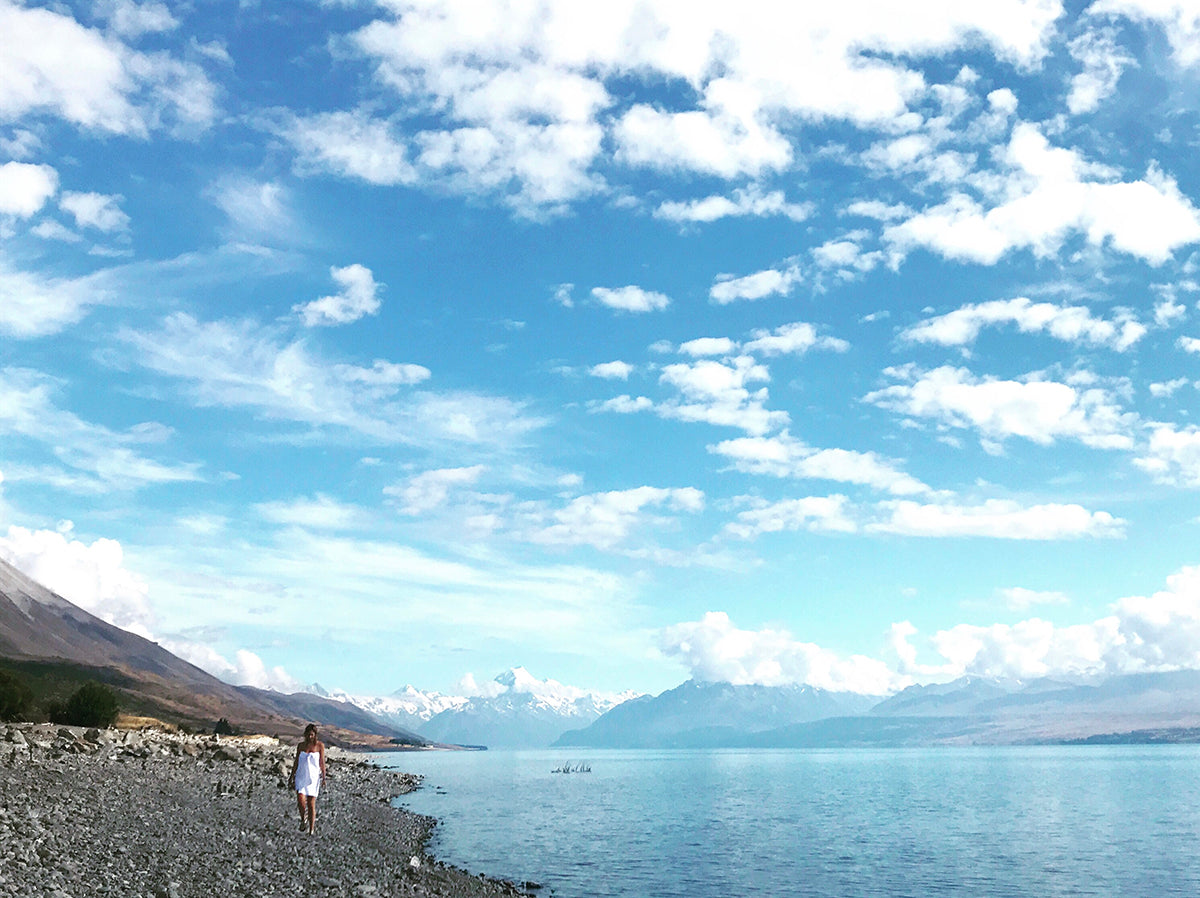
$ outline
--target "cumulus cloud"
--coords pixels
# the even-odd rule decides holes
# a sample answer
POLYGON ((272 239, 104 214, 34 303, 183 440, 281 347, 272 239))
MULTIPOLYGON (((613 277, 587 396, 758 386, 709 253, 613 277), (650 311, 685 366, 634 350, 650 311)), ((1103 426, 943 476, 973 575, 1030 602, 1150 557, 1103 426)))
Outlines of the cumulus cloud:
POLYGON ((1089 376, 1077 375, 1065 384, 1029 375, 1019 380, 977 378, 965 369, 946 366, 928 371, 910 365, 886 369, 885 374, 903 382, 871 393, 863 400, 914 418, 930 418, 943 427, 976 429, 984 439, 997 440, 1018 437, 1046 446, 1060 439, 1075 439, 1093 448, 1124 449, 1133 448, 1132 430, 1137 416, 1122 411, 1109 391, 1097 385, 1089 376))
POLYGON ((613 361, 606 363, 601 363, 593 366, 588 369, 588 373, 592 376, 605 379, 627 380, 630 374, 633 370, 633 366, 628 363, 621 361, 613 361))
POLYGON ((804 684, 827 690, 881 695, 896 691, 910 681, 894 672, 882 661, 860 655, 845 657, 812 643, 799 641, 787 631, 768 628, 755 631, 738 629, 725 612, 707 612, 700 621, 680 623, 666 628, 660 633, 660 647, 666 655, 677 659, 688 668, 692 677, 701 681, 774 686, 804 684))
POLYGON ((1149 436, 1139 456, 1134 459, 1134 464, 1151 475, 1158 482, 1189 487, 1200 487, 1200 428, 1195 425, 1179 426, 1175 424, 1162 422, 1149 425, 1149 436))
MULTIPOLYGON (((449 0, 421 4, 388 3, 380 17, 349 35, 344 45, 370 61, 378 83, 395 94, 398 120, 378 126, 364 112, 323 114, 294 122, 288 133, 304 164, 382 183, 436 183, 467 192, 499 196, 522 214, 539 215, 606 188, 608 178, 624 176, 623 168, 645 168, 737 178, 775 172, 792 165, 797 155, 793 132, 808 122, 842 121, 865 127, 891 129, 914 118, 911 107, 927 93, 923 75, 903 64, 906 59, 985 45, 1004 60, 1025 68, 1042 60, 1062 6, 1038 0, 997 0, 986 9, 935 0, 936 9, 919 16, 906 15, 892 4, 870 0, 851 8, 805 6, 785 9, 761 0, 745 8, 672 3, 613 3, 540 4, 487 11, 449 0), (628 78, 688 86, 671 101, 652 105, 625 87, 628 78), (354 116, 338 126, 334 115, 354 116)), ((661 204, 660 215, 679 221, 710 221, 723 216, 781 214, 801 219, 808 211, 773 194, 749 188, 732 196, 661 204)))
POLYGON ((1092 16, 1122 16, 1137 21, 1157 25, 1164 33, 1171 45, 1176 62, 1182 66, 1193 66, 1200 62, 1200 17, 1196 13, 1194 6, 1186 0, 1097 0, 1085 11, 1092 16))
POLYGON ((72 215, 78 227, 89 227, 105 233, 121 232, 128 229, 130 221, 129 216, 119 207, 123 197, 116 195, 106 195, 93 192, 67 192, 62 195, 59 204, 60 208, 72 215))
POLYGON ((1106 346, 1119 352, 1127 350, 1145 335, 1147 328, 1139 322, 1129 319, 1111 321, 1095 317, 1088 308, 1081 306, 1065 306, 1044 302, 1035 303, 1024 296, 1009 300, 998 300, 966 305, 952 312, 924 320, 904 330, 900 336, 909 341, 950 346, 968 345, 976 339, 984 327, 1014 324, 1022 333, 1046 333, 1062 341, 1098 346, 1106 346))
POLYGON ((0 215, 8 215, 20 218, 28 218, 36 214, 58 189, 58 175, 55 169, 48 165, 11 161, 0 166, 0 215))
POLYGON ((268 668, 259 655, 246 649, 236 650, 233 663, 208 644, 191 640, 167 637, 159 640, 162 646, 177 656, 229 683, 290 694, 301 690, 305 687, 281 666, 268 668))
POLYGON ((277 132, 291 143, 297 152, 297 167, 303 172, 328 172, 358 179, 377 185, 396 185, 412 183, 418 178, 417 172, 408 159, 408 148, 395 135, 387 122, 372 118, 368 112, 356 111, 324 113, 306 117, 288 115, 276 127, 277 132))
POLYGON ((788 423, 787 412, 768 410, 765 405, 769 395, 766 388, 751 390, 749 384, 770 381, 768 370, 747 355, 718 361, 707 359, 691 363, 678 363, 664 366, 659 383, 677 389, 679 397, 656 405, 655 410, 664 417, 693 422, 703 422, 721 426, 737 427, 753 434, 760 435, 788 423))
POLYGON ((636 313, 663 310, 670 304, 670 299, 662 293, 645 290, 637 286, 630 285, 618 288, 597 287, 592 289, 591 295, 602 304, 614 309, 636 313))
MULTIPOLYGON (((145 54, 133 50, 118 39, 83 26, 68 15, 42 8, 29 8, 9 0, 0 3, 0 34, 6 35, 5 52, 0 58, 0 121, 15 121, 31 113, 52 113, 82 128, 141 136, 166 123, 184 127, 208 126, 216 116, 215 88, 200 67, 162 53, 145 54)), ((118 3, 114 7, 130 8, 132 4, 118 3)))
POLYGON ((666 520, 658 513, 644 513, 645 509, 665 508, 676 513, 698 513, 704 508, 704 493, 692 487, 669 489, 644 486, 632 489, 591 494, 575 498, 565 507, 550 514, 553 522, 534 531, 531 537, 534 542, 563 545, 588 545, 601 549, 611 549, 621 544, 635 528, 650 523, 663 524, 666 520))
POLYGON ((1108 97, 1112 95, 1124 70, 1135 63, 1134 58, 1117 46, 1113 29, 1088 30, 1069 44, 1070 55, 1082 64, 1082 70, 1071 79, 1070 90, 1067 100, 1068 109, 1076 115, 1093 111, 1108 97))
POLYGON ((930 492, 930 488, 918 480, 898 469, 894 463, 872 452, 861 452, 842 449, 818 449, 808 446, 785 431, 777 435, 748 437, 724 441, 708 447, 709 452, 728 458, 735 469, 748 473, 802 479, 821 479, 862 485, 897 495, 916 495, 930 492))
POLYGON ((143 580, 124 566, 124 554, 120 542, 100 537, 90 544, 71 537, 69 527, 63 531, 35 530, 12 526, 0 539, 0 557, 33 579, 81 608, 113 625, 146 635, 152 620, 147 587, 143 580))
POLYGON ((794 285, 803 279, 799 267, 791 266, 785 269, 767 269, 745 276, 719 275, 716 282, 710 289, 710 299, 718 305, 724 305, 741 300, 755 300, 775 295, 787 295, 794 285))
MULTIPOLYGON (((688 665, 694 678, 705 681, 778 685, 798 683, 870 694, 887 694, 910 684, 914 677, 946 680, 965 675, 1021 679, 1061 676, 1101 676, 1200 668, 1200 566, 1186 566, 1168 577, 1165 588, 1147 596, 1128 596, 1114 602, 1109 614, 1087 623, 1062 626, 1034 617, 1011 624, 960 624, 935 632, 927 641, 938 660, 931 664, 918 664, 917 629, 908 621, 895 622, 889 632, 890 653, 897 661, 894 669, 878 659, 856 655, 845 659, 815 644, 798 642, 787 633, 769 628, 756 631, 738 630, 723 612, 710 612, 701 620, 665 628, 659 637, 664 652, 688 665)), ((1017 597, 1016 608, 1028 607, 1023 603, 1064 602, 1061 593, 1014 589, 1004 591, 1017 597)))
POLYGON ((418 515, 434 509, 444 504, 452 490, 474 484, 486 469, 481 464, 467 467, 449 468, 426 471, 412 477, 405 485, 385 487, 384 494, 401 499, 401 513, 408 515, 418 515))
POLYGON ((707 223, 729 217, 757 217, 782 216, 797 222, 803 221, 812 215, 815 207, 812 203, 788 203, 784 191, 763 192, 759 187, 733 191, 732 197, 717 195, 689 201, 667 201, 659 205, 654 212, 655 217, 681 223, 707 223))
POLYGON ((991 499, 977 505, 963 505, 946 502, 922 503, 909 500, 891 500, 880 503, 880 509, 887 516, 866 526, 869 532, 925 537, 978 537, 1023 540, 1054 540, 1086 538, 1114 538, 1123 536, 1127 522, 1104 511, 1091 511, 1075 504, 1045 504, 1025 506, 1011 500, 991 499))
POLYGON ((770 502, 758 501, 754 503, 755 507, 738 513, 735 520, 725 525, 722 531, 733 537, 745 540, 752 540, 764 533, 804 530, 814 532, 833 532, 852 533, 857 531, 857 525, 847 512, 848 497, 840 495, 814 496, 770 502))
POLYGON ((365 316, 377 314, 381 306, 381 302, 377 295, 380 287, 374 279, 371 270, 360 264, 353 264, 342 268, 334 267, 330 270, 331 276, 341 289, 338 294, 322 297, 308 303, 293 306, 293 311, 297 312, 306 326, 331 326, 351 323, 365 316))
POLYGON ((1023 123, 1014 128, 1004 159, 1009 171, 999 195, 989 209, 965 193, 953 193, 947 201, 884 229, 884 238, 900 254, 924 247, 948 258, 991 265, 1013 250, 1028 249, 1041 258, 1054 255, 1069 237, 1079 235, 1095 246, 1105 244, 1156 265, 1165 262, 1177 248, 1200 241, 1200 214, 1171 178, 1152 165, 1143 179, 1127 182, 1113 180, 1109 169, 1087 163, 1077 152, 1052 146, 1036 126, 1023 123))
POLYGON ((849 344, 841 339, 820 335, 814 325, 804 322, 795 322, 780 326, 772 331, 757 330, 752 333, 752 339, 744 344, 742 348, 747 352, 773 356, 785 354, 803 354, 813 349, 843 352, 849 349, 849 344))

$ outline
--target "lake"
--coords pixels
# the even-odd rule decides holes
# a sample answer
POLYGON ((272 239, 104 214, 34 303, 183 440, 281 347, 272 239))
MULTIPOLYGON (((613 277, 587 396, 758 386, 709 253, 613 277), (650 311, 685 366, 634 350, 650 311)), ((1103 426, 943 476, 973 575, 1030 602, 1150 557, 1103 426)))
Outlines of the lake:
POLYGON ((725 898, 729 896, 1149 896, 1200 894, 1200 746, 1072 746, 989 748, 669 751, 627 750, 392 753, 377 757, 380 763, 425 775, 424 787, 397 803, 440 819, 431 849, 439 859, 477 873, 541 883, 556 898, 725 898), (565 762, 587 763, 591 773, 552 773, 565 762))

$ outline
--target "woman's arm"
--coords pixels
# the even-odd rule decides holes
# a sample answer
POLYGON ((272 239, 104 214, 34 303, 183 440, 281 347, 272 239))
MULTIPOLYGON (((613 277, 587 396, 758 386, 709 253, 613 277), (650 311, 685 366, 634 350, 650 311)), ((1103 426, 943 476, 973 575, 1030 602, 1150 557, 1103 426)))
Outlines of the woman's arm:
POLYGON ((323 743, 319 743, 319 754, 320 768, 322 780, 324 780, 326 775, 326 766, 325 747, 323 743))

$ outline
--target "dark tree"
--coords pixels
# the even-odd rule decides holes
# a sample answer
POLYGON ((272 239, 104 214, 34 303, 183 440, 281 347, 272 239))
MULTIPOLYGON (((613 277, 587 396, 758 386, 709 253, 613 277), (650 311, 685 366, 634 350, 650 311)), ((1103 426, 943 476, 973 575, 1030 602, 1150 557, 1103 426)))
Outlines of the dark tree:
POLYGON ((227 718, 222 717, 217 722, 213 730, 214 734, 219 735, 234 736, 239 734, 237 728, 232 725, 227 718))
POLYGON ((0 720, 7 721, 18 721, 28 719, 28 714, 32 704, 32 693, 23 680, 14 674, 0 670, 0 720))
POLYGON ((114 723, 120 710, 117 694, 109 687, 96 682, 89 682, 81 686, 64 704, 54 703, 49 707, 51 722, 67 725, 91 727, 108 727, 114 723))

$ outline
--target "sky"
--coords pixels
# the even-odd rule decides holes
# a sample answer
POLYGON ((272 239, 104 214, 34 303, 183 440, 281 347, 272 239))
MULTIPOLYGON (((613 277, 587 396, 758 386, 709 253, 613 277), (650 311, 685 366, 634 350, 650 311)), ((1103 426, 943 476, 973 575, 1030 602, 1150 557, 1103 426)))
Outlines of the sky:
POLYGON ((883 693, 964 675, 1082 678, 1200 666, 1200 428, 1193 419, 1200 379, 1200 5, 1195 0, 746 2, 483 0, 249 0, 0 2, 0 556, 103 619, 148 637, 229 681, 289 690, 309 684, 380 696, 406 684, 449 693, 514 666, 582 688, 660 692, 690 678, 883 693))

